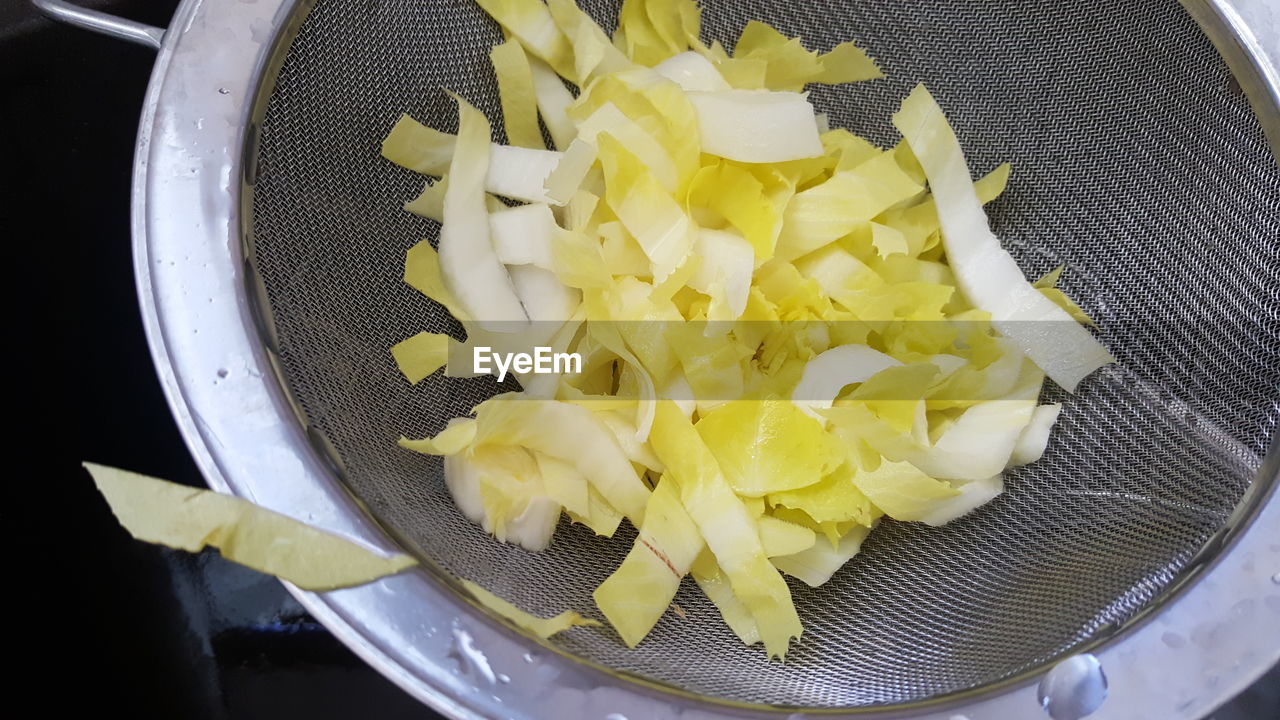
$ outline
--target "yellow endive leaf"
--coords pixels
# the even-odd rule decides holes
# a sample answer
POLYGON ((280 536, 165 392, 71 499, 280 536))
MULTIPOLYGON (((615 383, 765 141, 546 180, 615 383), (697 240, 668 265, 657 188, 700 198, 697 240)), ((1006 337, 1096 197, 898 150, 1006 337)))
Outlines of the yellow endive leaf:
POLYGON ((121 525, 136 539, 196 553, 208 546, 219 548, 224 558, 277 577, 305 590, 322 591, 359 585, 390 575, 417 564, 415 559, 402 553, 386 557, 355 543, 235 497, 203 489, 194 488, 106 466, 84 463, 121 525))
POLYGON ((463 585, 481 604, 524 629, 545 640, 555 634, 576 626, 601 626, 599 621, 584 617, 574 611, 565 611, 551 618, 540 618, 529 613, 504 600, 476 584, 466 580, 461 580, 463 585))
POLYGON ((415 384, 427 377, 446 364, 448 360, 448 349, 450 337, 441 333, 421 332, 391 347, 391 353, 401 371, 411 383, 415 384))

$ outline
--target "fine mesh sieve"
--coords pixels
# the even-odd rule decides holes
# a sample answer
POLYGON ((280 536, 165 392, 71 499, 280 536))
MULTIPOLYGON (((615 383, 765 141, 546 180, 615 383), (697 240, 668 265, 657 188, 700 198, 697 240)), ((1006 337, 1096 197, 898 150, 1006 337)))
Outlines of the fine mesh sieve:
MULTIPOLYGON (((1120 361, 1086 381, 1075 396, 1047 388, 1046 400, 1066 403, 1044 460, 1006 475, 1007 493, 978 512, 941 529, 887 522, 872 534, 861 555, 819 590, 790 582, 805 633, 782 664, 740 644, 688 579, 676 599, 687 617, 667 614, 641 646, 629 651, 609 632, 573 631, 554 639, 559 648, 607 667, 726 700, 815 707, 900 703, 984 686, 1027 670, 1130 619, 1160 595, 1232 514, 1258 470, 1280 420, 1280 178, 1261 129, 1228 69, 1196 24, 1176 2, 947 2, 887 0, 829 3, 705 2, 703 36, 730 46, 749 18, 762 20, 818 50, 854 38, 878 60, 888 78, 855 86, 813 86, 810 99, 839 126, 886 145, 897 141, 889 117, 915 82, 924 81, 950 116, 975 174, 1012 162, 1010 190, 988 208, 993 228, 1030 277, 1066 263, 1063 288, 1098 321, 1100 337, 1120 361)), ((600 539, 580 526, 562 524, 548 552, 533 553, 495 541, 460 515, 447 494, 439 460, 399 450, 395 438, 433 433, 501 388, 491 379, 431 378, 412 388, 400 376, 386 349, 417 331, 457 331, 447 313, 400 281, 405 249, 440 228, 399 208, 421 188, 422 178, 382 160, 378 145, 401 111, 444 131, 456 128, 456 108, 442 90, 455 90, 496 120, 500 114, 487 52, 502 35, 474 2, 321 0, 304 20, 281 65, 262 117, 251 209, 252 261, 264 284, 284 379, 313 430, 332 447, 352 491, 379 520, 447 572, 479 583, 536 614, 595 609, 590 592, 621 562, 635 533, 600 539)), ((583 7, 611 31, 618 4, 588 1, 583 7)))

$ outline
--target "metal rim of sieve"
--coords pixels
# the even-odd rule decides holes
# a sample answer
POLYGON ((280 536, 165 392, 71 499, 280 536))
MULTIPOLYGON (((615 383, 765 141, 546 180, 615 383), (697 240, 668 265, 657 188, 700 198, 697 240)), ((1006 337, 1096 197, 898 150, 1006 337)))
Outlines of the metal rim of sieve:
MULTIPOLYGON (((346 490, 322 438, 309 432, 279 373, 264 289, 252 263, 246 221, 253 203, 253 162, 258 124, 285 50, 313 4, 313 0, 263 0, 257 4, 184 1, 163 38, 142 113, 133 182, 133 238, 139 298, 157 372, 184 437, 210 485, 385 552, 396 551, 396 543, 346 490)), ((351 589, 319 594, 288 588, 306 608, 365 660, 409 693, 447 715, 458 717, 682 717, 775 717, 792 710, 710 700, 592 666, 512 630, 459 593, 453 581, 427 568, 351 589), (468 660, 453 649, 464 638, 486 654, 490 673, 456 671, 468 660)), ((1280 442, 1274 440, 1257 478, 1233 517, 1170 589, 1138 618, 1074 651, 1096 653, 1110 680, 1111 696, 1094 717, 1202 717, 1280 660, 1280 624, 1254 623, 1225 611, 1275 600, 1280 567, 1280 503, 1270 501, 1280 469, 1280 442), (1227 615, 1213 652, 1180 651, 1163 639, 1172 631, 1188 636, 1204 618, 1227 615), (1183 688, 1191 699, 1177 702, 1169 687, 1183 688)), ((1280 27, 1251 28, 1243 17, 1261 17, 1266 0, 1183 0, 1183 4, 1222 53, 1254 105, 1274 151, 1280 157, 1280 71, 1261 49, 1280 27)), ((1052 663, 997 684, 905 705, 818 711, 814 714, 947 719, 960 712, 983 718, 1028 717, 1037 703, 1035 682, 1052 663)), ((154 42, 160 32, 132 34, 154 42)))

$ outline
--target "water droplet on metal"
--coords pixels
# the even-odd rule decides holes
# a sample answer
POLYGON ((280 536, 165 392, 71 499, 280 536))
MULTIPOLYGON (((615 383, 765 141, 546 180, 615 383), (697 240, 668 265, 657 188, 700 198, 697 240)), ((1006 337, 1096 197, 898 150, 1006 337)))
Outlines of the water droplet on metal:
POLYGON ((230 92, 230 90, 226 88, 222 87, 219 88, 218 89, 218 93, 222 95, 228 95, 230 92))
POLYGON ((626 716, 620 713, 611 713, 605 716, 605 720, 629 720, 626 716))
POLYGON ((475 645, 472 635, 458 626, 452 629, 453 640, 449 655, 457 661, 461 672, 467 674, 473 672, 493 685, 496 681, 496 676, 486 657, 475 645))
POLYGON ((1108 689, 1106 677, 1097 658, 1090 654, 1081 654, 1069 658, 1057 664, 1042 679, 1038 688, 1038 698, 1042 707, 1053 720, 1078 720, 1096 711, 1107 697, 1108 689))
POLYGON ((499 674, 495 677, 497 677, 498 682, 504 684, 509 683, 511 679, 508 675, 504 674, 499 674))
POLYGON ((971 720, 967 716, 959 714, 950 716, 949 720, 971 720))
POLYGON ((221 368, 217 370, 217 376, 220 378, 226 378, 230 372, 225 368, 221 368))
POLYGON ((1186 645, 1186 638, 1177 633, 1171 632, 1165 632, 1162 636, 1162 641, 1171 648, 1177 649, 1186 645))
POLYGON ((530 664, 534 663, 537 657, 534 653, 530 652, 526 652, 523 656, 524 662, 530 664))
POLYGON ((1280 572, 1278 572, 1271 577, 1271 581, 1275 584, 1280 585, 1280 572))
POLYGON ((1239 617, 1243 617, 1251 614, 1256 606, 1256 601, 1252 599, 1245 599, 1238 602, 1231 607, 1230 612, 1233 616, 1239 617))

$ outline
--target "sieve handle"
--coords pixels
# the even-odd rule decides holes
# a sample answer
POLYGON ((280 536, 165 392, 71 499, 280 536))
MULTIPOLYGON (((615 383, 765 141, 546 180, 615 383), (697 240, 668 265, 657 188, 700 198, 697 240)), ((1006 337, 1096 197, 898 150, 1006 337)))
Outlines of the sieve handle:
POLYGON ((80 7, 63 0, 31 0, 32 4, 42 13, 54 20, 109 36, 139 44, 158 50, 161 46, 165 29, 122 18, 99 11, 80 7))

